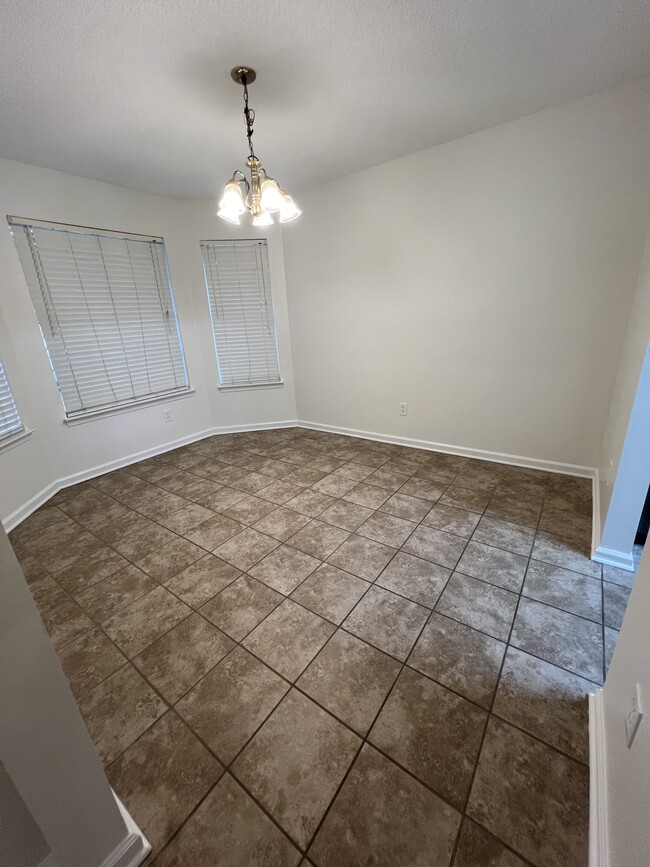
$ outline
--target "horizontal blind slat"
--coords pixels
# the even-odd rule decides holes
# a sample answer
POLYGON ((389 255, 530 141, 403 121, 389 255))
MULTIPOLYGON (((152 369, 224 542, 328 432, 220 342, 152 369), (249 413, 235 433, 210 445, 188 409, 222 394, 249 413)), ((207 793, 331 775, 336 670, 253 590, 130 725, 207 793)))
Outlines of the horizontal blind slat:
POLYGON ((201 249, 221 385, 272 384, 280 381, 277 341, 274 320, 267 241, 201 242, 201 249))
POLYGON ((189 387, 181 339, 167 267, 164 243, 160 240, 133 239, 78 229, 49 228, 20 223, 11 226, 21 262, 66 413, 102 408, 189 387))

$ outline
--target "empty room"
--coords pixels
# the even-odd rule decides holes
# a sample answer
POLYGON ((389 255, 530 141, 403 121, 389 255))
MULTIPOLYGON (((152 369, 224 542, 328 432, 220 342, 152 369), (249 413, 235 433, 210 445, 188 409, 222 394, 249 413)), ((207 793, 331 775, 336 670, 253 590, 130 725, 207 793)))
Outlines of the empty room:
POLYGON ((650 557, 643 554, 650 521, 650 13, 646 0, 294 2, 8 1, 0 37, 0 867, 647 867, 650 861, 650 557))

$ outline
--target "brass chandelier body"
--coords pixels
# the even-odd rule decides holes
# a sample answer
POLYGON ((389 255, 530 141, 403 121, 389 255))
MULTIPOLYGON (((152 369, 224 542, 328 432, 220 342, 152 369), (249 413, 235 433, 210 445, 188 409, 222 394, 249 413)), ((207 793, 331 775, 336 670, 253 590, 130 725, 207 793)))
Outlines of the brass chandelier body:
POLYGON ((248 84, 255 80, 256 74, 253 69, 244 66, 234 68, 231 72, 231 77, 244 87, 244 111, 249 151, 249 155, 246 162, 250 176, 250 182, 242 171, 236 170, 226 185, 218 207, 217 215, 229 222, 239 225, 241 216, 247 212, 252 216, 252 225, 261 227, 270 225, 277 219, 282 223, 289 222, 299 216, 301 212, 292 199, 266 171, 255 154, 252 141, 254 129, 255 111, 249 107, 248 84))

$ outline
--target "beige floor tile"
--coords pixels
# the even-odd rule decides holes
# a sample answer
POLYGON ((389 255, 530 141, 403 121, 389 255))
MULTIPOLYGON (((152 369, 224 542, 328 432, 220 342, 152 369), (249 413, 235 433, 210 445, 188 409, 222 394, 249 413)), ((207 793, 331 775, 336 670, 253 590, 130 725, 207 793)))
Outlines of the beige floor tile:
POLYGON ((409 668, 404 668, 368 736, 370 742, 412 773, 459 809, 463 809, 468 795, 487 719, 487 713, 449 690, 409 668))
POLYGON ((102 626, 108 635, 127 656, 132 657, 139 653, 146 647, 190 614, 192 610, 162 586, 158 587, 138 599, 103 622, 102 626))
POLYGON ((466 545, 466 539, 425 526, 420 525, 412 534, 403 546, 404 551, 450 569, 454 569, 466 545))
POLYGON ((124 656, 99 628, 91 628, 74 640, 66 644, 59 651, 58 656, 73 693, 77 699, 104 680, 128 661, 124 656))
POLYGON ((378 587, 372 586, 343 623, 343 627, 354 635, 402 661, 405 661, 429 615, 429 610, 400 596, 378 587))
POLYGON ((272 612, 244 639, 244 646, 281 675, 291 681, 296 679, 335 631, 334 625, 287 598, 283 603, 272 612))
POLYGON ((466 575, 483 580, 505 589, 515 592, 520 592, 524 580, 528 559, 521 555, 472 540, 467 545, 456 567, 457 571, 466 575))
POLYGON ((253 524, 254 529, 282 542, 287 540, 303 527, 310 522, 310 518, 289 508, 279 507, 253 524))
POLYGON ((450 864, 455 840, 460 822, 460 814, 370 746, 365 744, 324 822, 310 850, 310 855, 320 867, 360 867, 371 864, 381 867, 446 867, 450 864))
POLYGON ((474 702, 486 708, 490 707, 499 676, 506 644, 463 624, 434 612, 431 616, 408 660, 410 666, 474 702))
POLYGON ((177 703, 176 710, 225 764, 229 765, 289 689, 289 684, 243 648, 238 646, 177 703))
POLYGON ((423 525, 469 539, 472 535, 480 519, 480 515, 470 511, 438 503, 432 508, 422 520, 423 525))
POLYGON ((400 662, 342 630, 338 630, 296 682, 298 687, 361 735, 366 735, 401 668, 400 662))
POLYGON ((587 695, 594 691, 594 684, 542 660, 510 647, 507 652, 493 710, 495 714, 583 763, 588 763, 588 718, 587 695))
POLYGON ((250 569, 250 574, 256 578, 284 595, 288 595, 297 587, 320 565, 321 561, 288 545, 281 545, 250 569))
POLYGON ((329 557, 328 562, 354 575, 368 581, 374 581, 390 561, 395 554, 394 548, 378 543, 355 534, 353 534, 329 557))
POLYGON ((584 867, 587 861, 589 772, 588 768, 492 716, 489 723, 467 811, 470 816, 521 855, 539 867, 584 867))
POLYGON ((400 551, 394 557, 376 580, 377 585, 394 592, 429 608, 433 608, 442 592, 451 573, 448 569, 431 562, 400 551))
POLYGON ((225 656, 230 652, 235 645, 234 641, 198 614, 194 613, 156 640, 133 659, 133 663, 170 704, 174 703, 225 656))
POLYGON ((602 683, 603 675, 603 646, 602 629, 600 625, 549 606, 522 597, 519 606, 513 628, 511 642, 515 647, 583 677, 597 683, 602 683))
POLYGON ((203 556, 169 580, 165 582, 165 586, 185 603, 193 608, 198 608, 204 604, 241 575, 241 571, 211 554, 203 552, 203 556))
POLYGON ((368 589, 368 583, 327 563, 322 565, 315 571, 291 594, 291 598, 315 613, 339 625, 368 589))
POLYGON ((107 773, 110 784, 152 846, 152 855, 156 854, 175 832, 223 773, 221 765, 173 712, 169 711, 122 753, 109 767, 107 773))
POLYGON ((461 831, 454 867, 497 867, 526 867, 525 863, 494 836, 470 819, 465 818, 461 831))
POLYGON ((110 763, 167 710, 164 702, 148 685, 131 665, 124 665, 96 687, 85 694, 79 702, 79 708, 100 757, 105 764, 110 763))
POLYGON ((233 772, 297 843, 302 849, 308 844, 337 789, 354 758, 361 743, 359 738, 307 698, 293 689, 267 720, 232 766, 233 772))
POLYGON ((600 580, 554 566, 536 561, 531 561, 527 571, 525 583, 522 591, 525 596, 597 622, 602 622, 602 586, 600 580))
POLYGON ((179 833, 156 859, 156 867, 213 867, 220 863, 233 867, 250 867, 257 864, 266 867, 297 867, 301 859, 300 853, 289 840, 251 799, 230 775, 226 774, 210 793, 179 833))
POLYGON ((236 641, 240 641, 264 619, 285 597, 271 588, 247 575, 243 575, 201 607, 200 612, 219 628, 225 632, 236 641))
POLYGON ((436 605, 436 611, 503 641, 507 641, 517 605, 518 598, 516 594, 493 585, 458 573, 453 573, 436 605))

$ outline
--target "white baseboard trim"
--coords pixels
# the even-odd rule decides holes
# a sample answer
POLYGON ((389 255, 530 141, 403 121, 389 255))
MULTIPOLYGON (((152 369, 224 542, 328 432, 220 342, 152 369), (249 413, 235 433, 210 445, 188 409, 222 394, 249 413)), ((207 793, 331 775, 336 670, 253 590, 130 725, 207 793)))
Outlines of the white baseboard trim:
POLYGON ((322 424, 304 420, 298 420, 297 425, 303 428, 334 433, 414 448, 440 452, 499 463, 556 473, 590 478, 594 478, 597 471, 595 468, 521 456, 410 438, 387 435, 380 433, 346 428, 322 424))
POLYGON ((589 737, 590 783, 589 838, 589 867, 609 867, 608 811, 607 806, 606 761, 606 750, 603 699, 603 690, 599 689, 596 693, 589 696, 589 737))
POLYGON ((137 825, 118 796, 113 791, 113 795, 127 828, 128 835, 102 863, 99 867, 136 867, 143 862, 152 849, 151 845, 137 825))
POLYGON ((592 486, 592 533, 591 556, 593 560, 600 542, 601 535, 600 512, 600 488, 599 469, 596 468, 592 486))
POLYGON ((60 490, 132 464, 212 436, 261 430, 277 429, 297 426, 296 420, 283 420, 283 421, 259 423, 255 424, 226 426, 212 428, 148 449, 63 477, 52 482, 32 497, 23 505, 2 520, 5 531, 9 532, 37 509, 43 505, 60 490))
POLYGON ((622 552, 600 546, 597 547, 592 556, 592 559, 602 564, 616 567, 631 572, 635 572, 635 565, 633 555, 630 553, 622 552))

